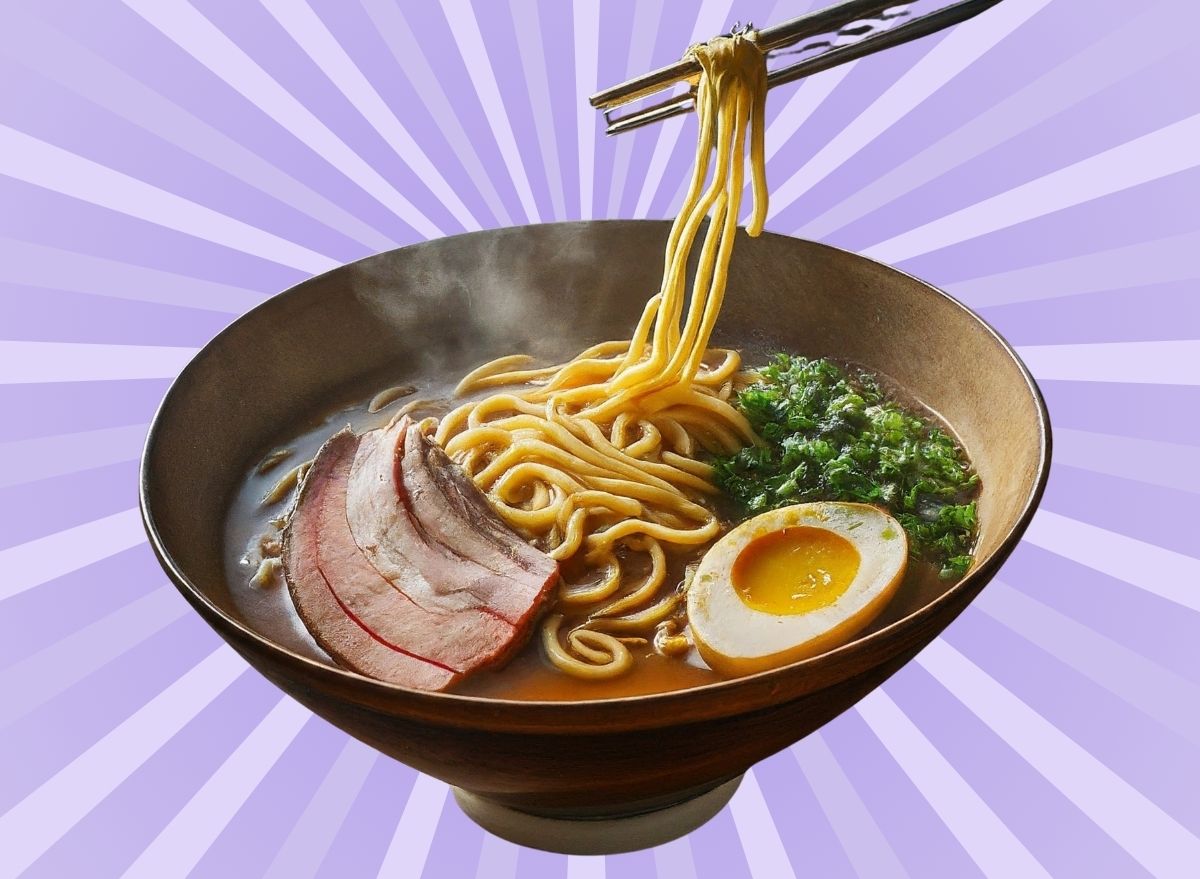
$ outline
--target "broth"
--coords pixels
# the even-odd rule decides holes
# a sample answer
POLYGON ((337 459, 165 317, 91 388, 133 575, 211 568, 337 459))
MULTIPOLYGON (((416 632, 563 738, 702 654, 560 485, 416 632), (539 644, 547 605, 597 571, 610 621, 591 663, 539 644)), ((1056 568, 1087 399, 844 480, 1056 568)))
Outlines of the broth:
MULTIPOLYGON (((359 433, 386 425, 399 407, 412 400, 446 401, 440 408, 431 407, 417 414, 439 414, 449 407, 450 384, 420 384, 414 393, 374 414, 367 411, 368 403, 385 384, 374 383, 374 392, 351 394, 319 421, 297 425, 275 446, 262 450, 262 458, 278 448, 292 449, 292 455, 265 473, 256 472, 260 459, 253 462, 231 498, 225 529, 225 569, 233 604, 252 628, 284 647, 305 656, 336 665, 312 637, 297 614, 281 574, 276 574, 266 587, 250 583, 262 556, 257 546, 264 534, 273 533, 271 521, 284 514, 290 501, 264 506, 262 499, 289 469, 313 457, 328 436, 347 425, 359 433)), ((494 698, 559 701, 626 697, 696 687, 726 679, 707 666, 693 647, 684 657, 670 658, 657 654, 651 644, 629 646, 636 660, 630 673, 610 680, 581 680, 558 671, 545 657, 536 631, 509 664, 499 670, 481 672, 463 680, 450 692, 494 698)), ((952 584, 939 578, 937 567, 924 561, 910 560, 904 581, 878 618, 857 637, 862 637, 909 615, 944 593, 952 584)), ((937 414, 905 394, 883 376, 878 376, 889 395, 908 409, 949 430, 937 414)), ((702 556, 707 544, 688 557, 673 557, 668 582, 674 584, 682 580, 684 566, 702 556)))

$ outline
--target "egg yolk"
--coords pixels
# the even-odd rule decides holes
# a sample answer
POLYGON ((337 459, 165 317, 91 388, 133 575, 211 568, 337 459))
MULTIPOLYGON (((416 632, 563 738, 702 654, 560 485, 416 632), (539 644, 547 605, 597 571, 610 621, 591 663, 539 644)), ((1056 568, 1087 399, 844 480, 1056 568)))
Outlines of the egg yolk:
POLYGON ((741 600, 752 609, 775 615, 794 615, 814 611, 831 605, 848 589, 859 569, 860 557, 856 548, 849 540, 827 529, 801 526, 786 528, 766 534, 749 543, 736 559, 731 572, 732 582, 741 600))

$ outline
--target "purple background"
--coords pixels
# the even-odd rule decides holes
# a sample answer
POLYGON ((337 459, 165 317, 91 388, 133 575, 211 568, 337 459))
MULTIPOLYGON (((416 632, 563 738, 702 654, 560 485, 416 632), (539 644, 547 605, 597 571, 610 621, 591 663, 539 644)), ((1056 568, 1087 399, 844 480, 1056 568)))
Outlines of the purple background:
POLYGON ((956 30, 773 92, 768 109, 772 228, 859 250, 941 284, 979 311, 1017 345, 1047 395, 1057 436, 1054 469, 1041 511, 1001 576, 945 634, 885 687, 817 734, 755 768, 728 809, 690 837, 655 850, 606 858, 570 858, 517 848, 483 833, 461 814, 443 785, 373 753, 292 703, 233 656, 168 585, 145 543, 135 508, 136 461, 147 422, 171 378, 195 350, 241 311, 310 274, 381 249, 467 229, 567 218, 671 216, 691 157, 692 119, 605 140, 584 95, 677 57, 685 45, 747 19, 766 24, 806 11, 808 2, 488 2, 365 0, 33 0, 6 3, 0 39, 0 740, 0 873, 48 877, 166 876, 752 877, 1193 876, 1200 866, 1200 572, 1196 412, 1200 406, 1200 76, 1200 15, 1193 0, 1010 0, 956 30))

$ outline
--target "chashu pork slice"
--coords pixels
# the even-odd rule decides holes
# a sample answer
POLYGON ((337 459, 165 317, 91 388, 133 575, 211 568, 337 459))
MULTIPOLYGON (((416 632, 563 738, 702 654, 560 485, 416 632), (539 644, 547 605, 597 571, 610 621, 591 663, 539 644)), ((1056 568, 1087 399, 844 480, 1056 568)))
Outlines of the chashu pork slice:
POLYGON ((403 484, 411 505, 422 529, 431 537, 454 549, 458 555, 472 558, 493 571, 510 573, 514 563, 531 574, 529 583, 554 584, 558 574, 557 563, 528 542, 497 515, 481 492, 462 469, 452 462, 443 450, 414 427, 410 427, 406 442, 403 466, 403 484), (420 498, 441 495, 458 515, 450 516, 438 515, 438 505, 419 503, 420 498))
POLYGON ((386 642, 346 605, 339 593, 354 588, 355 581, 366 580, 368 593, 381 578, 367 565, 354 565, 352 570, 335 571, 329 551, 332 543, 352 540, 348 527, 337 529, 338 521, 344 523, 344 490, 358 440, 350 431, 343 431, 324 443, 302 485, 289 523, 284 532, 282 556, 286 581, 297 613, 317 642, 340 664, 366 675, 397 684, 425 690, 443 690, 461 676, 457 671, 427 660, 397 645, 386 642))
MULTIPOLYGON (((388 428, 364 434, 351 475, 347 516, 356 541, 371 564, 418 605, 459 610, 480 609, 493 614, 525 634, 557 579, 557 564, 549 558, 534 571, 494 553, 493 543, 472 539, 479 520, 449 502, 433 481, 424 449, 431 444, 406 418, 388 428)), ((486 507, 488 502, 479 495, 479 502, 486 507)), ((521 539, 512 532, 514 542, 521 539)))
POLYGON ((398 551, 387 554, 394 564, 404 564, 383 574, 357 540, 351 526, 351 497, 355 462, 364 456, 363 442, 374 443, 379 437, 361 440, 347 429, 331 438, 319 452, 305 480, 284 537, 284 570, 296 610, 314 637, 339 663, 368 675, 413 688, 443 690, 465 674, 503 661, 524 641, 533 620, 518 629, 481 601, 465 601, 453 591, 433 586, 418 565, 427 559, 411 547, 411 538, 403 535, 413 560, 398 551))

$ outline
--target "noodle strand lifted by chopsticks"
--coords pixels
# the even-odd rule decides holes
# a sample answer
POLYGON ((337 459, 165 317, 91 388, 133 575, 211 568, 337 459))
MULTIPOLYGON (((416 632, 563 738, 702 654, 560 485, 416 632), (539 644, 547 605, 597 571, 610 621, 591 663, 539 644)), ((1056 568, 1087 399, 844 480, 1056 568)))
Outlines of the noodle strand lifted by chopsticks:
POLYGON ((699 128, 693 177, 668 239, 661 290, 648 301, 631 340, 599 343, 558 366, 536 368, 525 355, 507 355, 475 369, 458 385, 457 394, 503 386, 504 392, 457 407, 440 420, 434 438, 465 468, 508 524, 527 534, 557 560, 580 560, 586 570, 602 574, 594 585, 562 587, 560 605, 587 614, 587 620, 560 637, 564 616, 555 613, 543 624, 542 641, 550 661, 564 672, 582 678, 606 678, 625 673, 633 662, 624 642, 610 633, 656 630, 655 643, 670 641, 673 653, 681 646, 667 621, 678 596, 666 594, 666 551, 699 548, 719 535, 720 523, 703 498, 714 493, 707 463, 693 459, 697 449, 725 453, 758 440, 748 422, 728 400, 741 368, 738 352, 707 347, 723 299, 742 199, 746 143, 749 138, 754 207, 746 232, 753 237, 761 233, 767 208, 763 139, 766 80, 765 60, 752 34, 718 38, 688 50, 702 68, 695 96, 699 128), (640 584, 619 598, 625 556, 642 552, 651 569, 640 584), (709 220, 689 298, 686 275, 688 257, 707 216, 709 220))

